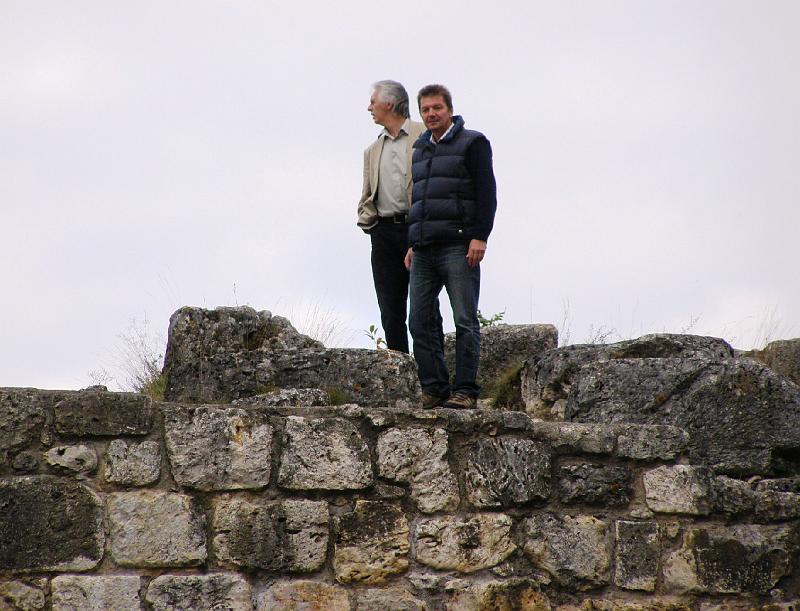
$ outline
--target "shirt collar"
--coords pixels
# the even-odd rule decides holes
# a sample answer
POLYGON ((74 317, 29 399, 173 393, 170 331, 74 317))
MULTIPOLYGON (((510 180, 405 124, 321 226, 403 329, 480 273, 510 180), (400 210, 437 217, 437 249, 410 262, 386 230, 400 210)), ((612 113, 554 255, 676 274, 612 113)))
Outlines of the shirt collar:
POLYGON ((434 133, 431 133, 430 140, 433 144, 437 144, 442 140, 453 130, 455 123, 451 121, 451 123, 447 130, 445 132, 440 139, 436 140, 433 134, 434 133))
MULTIPOLYGON (((406 119, 400 128, 398 135, 398 138, 401 133, 407 135, 410 133, 410 118, 406 118, 406 119)), ((378 135, 383 138, 387 137, 391 138, 391 136, 387 129, 384 127, 383 131, 378 135)))

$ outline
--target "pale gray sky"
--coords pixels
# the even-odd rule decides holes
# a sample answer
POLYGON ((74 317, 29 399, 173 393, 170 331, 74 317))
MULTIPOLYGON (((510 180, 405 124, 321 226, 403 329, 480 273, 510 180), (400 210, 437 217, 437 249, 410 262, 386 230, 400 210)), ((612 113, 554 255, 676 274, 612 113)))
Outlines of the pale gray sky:
POLYGON ((0 332, 0 386, 78 388, 92 383, 88 371, 113 366, 119 335, 134 317, 165 335, 169 316, 177 307, 244 304, 289 316, 301 328, 312 309, 339 321, 341 343, 367 347, 362 330, 379 321, 370 274, 368 238, 354 226, 364 150, 378 132, 366 110, 372 82, 386 77, 402 81, 411 94, 432 81, 447 84, 468 127, 483 131, 493 144, 499 209, 483 269, 481 308, 486 315, 505 310, 508 323, 548 322, 567 327, 572 343, 613 328, 611 339, 692 327, 692 332, 720 336, 745 349, 764 338, 800 336, 800 292, 796 236, 800 222, 800 3, 789 0, 648 0, 520 2, 450 1, 405 5, 347 0, 320 4, 259 1, 3 1, 0 5, 0 205, 2 209, 0 332))

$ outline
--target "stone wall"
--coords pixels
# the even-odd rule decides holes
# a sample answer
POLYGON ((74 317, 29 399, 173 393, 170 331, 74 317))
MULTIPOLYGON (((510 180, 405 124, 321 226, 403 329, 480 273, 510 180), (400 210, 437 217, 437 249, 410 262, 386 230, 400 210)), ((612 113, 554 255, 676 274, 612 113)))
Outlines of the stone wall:
POLYGON ((800 480, 796 477, 733 477, 689 461, 691 440, 682 428, 649 424, 615 424, 537 421, 523 412, 432 410, 345 405, 337 407, 285 407, 262 404, 158 404, 138 395, 90 390, 78 392, 0 388, 0 609, 105 610, 427 609, 634 610, 797 609, 800 604, 800 480))

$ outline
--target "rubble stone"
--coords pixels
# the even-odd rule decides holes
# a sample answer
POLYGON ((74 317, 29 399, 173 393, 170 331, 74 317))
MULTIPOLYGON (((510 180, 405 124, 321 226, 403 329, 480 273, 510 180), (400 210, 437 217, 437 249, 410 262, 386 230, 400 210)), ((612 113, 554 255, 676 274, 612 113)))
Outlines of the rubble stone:
POLYGON ((647 506, 653 511, 663 513, 681 513, 695 515, 706 515, 710 513, 712 502, 710 481, 705 471, 688 465, 661 466, 645 473, 643 479, 647 506))
POLYGON ((89 473, 95 470, 97 463, 97 456, 94 450, 90 447, 83 445, 76 445, 74 446, 59 446, 52 448, 46 452, 45 459, 49 465, 69 471, 80 473, 89 473))
POLYGON ((629 590, 640 590, 651 592, 655 590, 658 575, 660 551, 659 532, 658 524, 654 522, 644 522, 624 521, 620 520, 615 523, 616 556, 616 564, 614 578, 614 583, 620 587, 629 590))
POLYGON ((115 439, 110 443, 106 453, 106 464, 105 477, 107 481, 121 485, 144 486, 155 482, 159 479, 161 467, 161 454, 159 442, 150 440, 138 443, 115 439))
POLYGON ((41 579, 28 583, 17 581, 4 581, 0 580, 0 610, 5 611, 39 611, 45 608, 45 591, 46 584, 45 580, 41 579))
POLYGON ((475 585, 467 590, 458 592, 447 601, 446 611, 496 611, 500 610, 529 611, 549 611, 553 608, 547 596, 540 591, 535 581, 526 579, 512 579, 501 581, 492 581, 475 585))
POLYGON ((247 581, 239 575, 231 573, 218 573, 205 575, 162 575, 154 579, 149 585, 145 599, 152 607, 153 611, 189 610, 194 611, 215 611, 223 609, 227 611, 252 611, 251 589, 247 581))
POLYGON ((272 611, 278 609, 285 611, 350 611, 351 607, 347 590, 342 587, 315 581, 303 580, 295 580, 293 581, 279 581, 268 588, 260 599, 256 609, 260 611, 272 611))
POLYGON ((605 505, 611 507, 618 507, 627 505, 632 495, 632 473, 628 467, 590 464, 564 465, 559 470, 559 494, 561 502, 567 504, 605 505))
POLYGON ((428 611, 429 608, 427 604, 413 596, 409 591, 403 588, 395 587, 381 589, 373 588, 364 590, 359 592, 356 596, 354 611, 374 611, 379 609, 383 609, 395 611, 428 611))
POLYGON ((140 611, 141 605, 139 594, 140 580, 138 576, 93 576, 61 575, 54 578, 51 582, 53 611, 107 611, 111 608, 115 611, 140 611))

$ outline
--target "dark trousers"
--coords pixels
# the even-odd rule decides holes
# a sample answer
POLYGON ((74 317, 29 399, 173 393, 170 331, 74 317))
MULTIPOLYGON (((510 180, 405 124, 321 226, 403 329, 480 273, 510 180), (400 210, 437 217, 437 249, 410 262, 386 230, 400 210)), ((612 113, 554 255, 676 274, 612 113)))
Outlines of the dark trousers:
POLYGON ((406 323, 409 274, 405 267, 404 259, 408 249, 407 238, 408 228, 407 224, 397 224, 381 220, 369 233, 372 247, 371 258, 373 277, 385 337, 388 349, 409 353, 408 335, 406 323))

